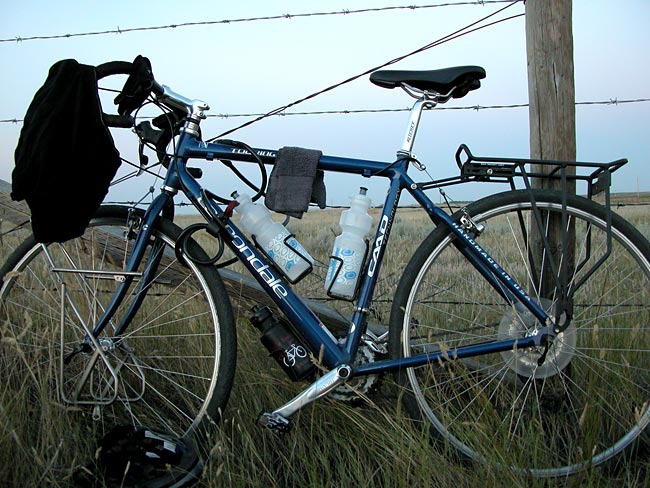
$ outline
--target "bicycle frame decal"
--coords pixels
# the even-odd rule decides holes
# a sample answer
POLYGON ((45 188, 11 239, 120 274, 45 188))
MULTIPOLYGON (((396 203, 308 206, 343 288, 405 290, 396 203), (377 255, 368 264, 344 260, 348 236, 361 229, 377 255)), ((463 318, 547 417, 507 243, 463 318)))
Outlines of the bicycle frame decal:
MULTIPOLYGON (((263 158, 274 158, 278 155, 275 151, 269 150, 255 150, 255 153, 259 156, 263 158)), ((244 149, 240 148, 233 148, 232 150, 232 154, 246 155, 250 155, 250 152, 244 149)))
POLYGON ((287 289, 283 285, 281 279, 275 276, 270 265, 264 263, 257 257, 253 251, 237 233, 229 223, 224 226, 232 238, 231 242, 249 264, 252 269, 259 275, 280 299, 287 297, 287 289))
POLYGON ((477 243, 475 241, 458 223, 452 221, 451 225, 466 241, 476 253, 477 255, 482 257, 494 270, 501 278, 503 282, 512 283, 512 286, 520 298, 528 302, 532 300, 531 298, 516 281, 515 282, 506 271, 502 269, 498 263, 477 243))
POLYGON ((368 271, 368 276, 370 277, 374 276, 374 272, 376 267, 378 263, 380 250, 382 246, 385 242, 386 232, 389 225, 389 221, 388 216, 384 215, 381 220, 378 229, 378 236, 375 241, 373 250, 371 254, 371 260, 369 264, 368 271))

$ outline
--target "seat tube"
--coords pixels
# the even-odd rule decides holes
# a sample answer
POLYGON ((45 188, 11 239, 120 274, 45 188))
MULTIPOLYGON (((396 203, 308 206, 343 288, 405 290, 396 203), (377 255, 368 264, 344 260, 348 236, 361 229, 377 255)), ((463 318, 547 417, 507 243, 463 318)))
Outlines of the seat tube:
POLYGON ((357 303, 353 313, 352 322, 353 326, 345 344, 345 352, 351 356, 357 349, 363 333, 367 319, 373 294, 378 278, 382 261, 398 205, 403 183, 402 175, 406 173, 408 162, 406 159, 397 163, 393 174, 385 203, 377 227, 374 239, 369 246, 367 262, 364 268, 363 280, 360 287, 357 303))

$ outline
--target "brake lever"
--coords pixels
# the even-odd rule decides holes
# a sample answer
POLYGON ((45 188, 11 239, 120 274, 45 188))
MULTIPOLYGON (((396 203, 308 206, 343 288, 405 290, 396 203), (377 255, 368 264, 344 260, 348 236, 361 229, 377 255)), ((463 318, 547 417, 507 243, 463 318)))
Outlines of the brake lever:
POLYGON ((140 176, 143 172, 144 171, 144 167, 148 165, 149 160, 148 156, 144 154, 144 149, 145 145, 142 139, 140 139, 138 151, 139 161, 139 168, 137 173, 136 176, 140 176))
POLYGON ((141 166, 148 164, 148 157, 144 153, 144 146, 146 142, 154 146, 160 163, 167 166, 168 162, 168 157, 166 153, 166 148, 172 137, 172 133, 168 128, 160 129, 153 128, 149 121, 143 121, 136 125, 135 131, 140 140, 139 150, 141 166))
POLYGON ((141 141, 157 146, 161 139, 164 134, 163 130, 156 129, 152 127, 150 121, 144 121, 139 123, 135 126, 135 130, 141 141))

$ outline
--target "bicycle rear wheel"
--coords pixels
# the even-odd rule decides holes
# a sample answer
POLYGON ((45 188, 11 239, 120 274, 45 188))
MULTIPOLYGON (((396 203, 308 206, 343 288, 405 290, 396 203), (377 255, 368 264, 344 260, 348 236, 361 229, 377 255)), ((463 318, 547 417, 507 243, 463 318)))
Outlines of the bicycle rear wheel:
MULTIPOLYGON (((4 485, 61 486, 79 468, 94 459, 98 441, 115 425, 142 425, 159 432, 180 436, 204 435, 210 422, 218 420, 228 398, 234 374, 236 338, 231 306, 223 284, 215 268, 189 263, 189 269, 178 264, 173 249, 181 229, 161 218, 154 227, 142 267, 154 252, 162 256, 152 284, 144 290, 138 288, 138 277, 103 333, 92 343, 86 339, 124 276, 119 274, 131 251, 142 213, 122 207, 101 207, 82 237, 59 244, 40 245, 30 238, 14 252, 0 271, 3 286, 0 290, 0 382, 4 390, 0 395, 2 424, 12 436, 0 436, 3 452, 18 452, 21 462, 2 468, 4 485), (113 334, 130 304, 143 292, 146 296, 124 334, 118 337, 113 334)), ((191 241, 194 255, 206 261, 206 255, 191 241)))
MULTIPOLYGON (((543 348, 516 350, 406 370, 397 376, 406 389, 404 400, 407 411, 416 419, 429 421, 433 436, 453 447, 463 458, 509 467, 527 476, 562 477, 606 461, 634 445, 650 420, 650 246, 643 236, 619 216, 612 214, 612 252, 607 253, 607 213, 605 208, 581 197, 568 197, 567 228, 575 231, 575 254, 569 258, 569 285, 579 285, 573 296, 571 322, 550 347, 542 363, 543 348)), ((419 353, 453 349, 459 346, 529 336, 540 328, 535 318, 521 306, 508 304, 458 251, 448 229, 436 228, 417 250, 401 279, 392 308, 390 342, 391 357, 408 357, 419 353)), ((556 290, 541 292, 542 274, 531 258, 531 195, 526 191, 514 191, 488 197, 466 208, 473 221, 486 227, 475 240, 550 314, 555 313, 556 290)), ((537 190, 533 196, 543 216, 544 232, 548 232, 549 215, 562 215, 561 194, 537 190)), ((551 258, 544 252, 541 260, 547 265, 551 258)))

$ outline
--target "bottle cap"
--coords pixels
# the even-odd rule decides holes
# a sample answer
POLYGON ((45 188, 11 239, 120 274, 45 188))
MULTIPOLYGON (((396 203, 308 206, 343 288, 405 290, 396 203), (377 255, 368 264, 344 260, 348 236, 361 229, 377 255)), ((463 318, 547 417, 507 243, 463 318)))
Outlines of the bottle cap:
POLYGON ((357 204, 367 208, 369 208, 371 204, 371 200, 366 193, 368 189, 364 187, 360 187, 360 190, 358 194, 354 195, 350 198, 351 205, 357 204))

